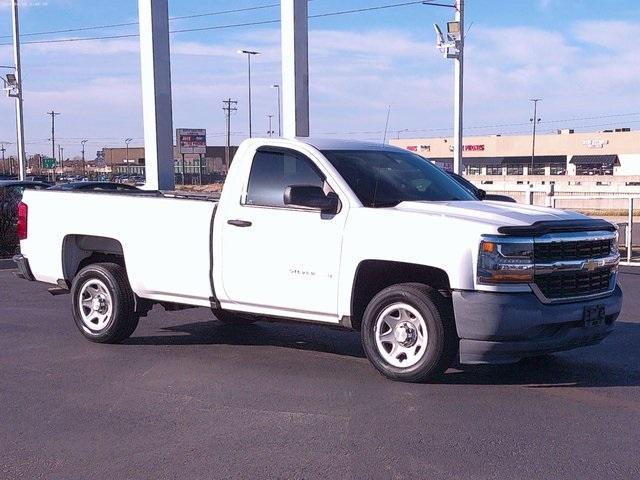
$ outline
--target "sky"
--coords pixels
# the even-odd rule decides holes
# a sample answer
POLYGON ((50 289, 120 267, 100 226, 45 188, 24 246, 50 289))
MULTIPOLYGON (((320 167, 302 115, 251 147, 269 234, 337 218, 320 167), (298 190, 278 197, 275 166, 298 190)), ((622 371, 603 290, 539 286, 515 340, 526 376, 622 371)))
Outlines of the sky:
MULTIPOLYGON (((544 133, 563 128, 590 131, 619 127, 640 128, 640 2, 635 0, 466 0, 465 105, 465 135, 529 133, 533 97, 544 99, 539 103, 540 131, 544 133)), ((312 135, 382 141, 388 106, 390 110, 388 137, 435 137, 451 135, 453 120, 453 61, 444 59, 436 48, 432 23, 443 25, 453 17, 453 9, 418 4, 380 10, 310 19, 310 94, 312 135)), ((56 143, 63 145, 66 158, 79 154, 81 139, 87 139, 88 159, 104 146, 122 146, 128 136, 141 146, 143 133, 138 41, 137 37, 56 43, 28 44, 33 41, 135 34, 138 26, 132 25, 35 36, 28 33, 137 22, 137 0, 20 0, 26 148, 28 154, 51 152, 49 110, 62 113, 56 119, 56 143)), ((246 57, 237 53, 238 48, 261 51, 253 61, 253 136, 267 135, 269 115, 277 115, 277 95, 271 84, 280 83, 280 35, 278 23, 259 25, 172 34, 171 49, 174 128, 207 128, 209 145, 224 144, 225 120, 221 100, 230 98, 238 101, 238 110, 231 119, 234 144, 248 135, 246 57)), ((225 10, 277 4, 277 0, 169 0, 169 16, 209 15, 170 21, 174 30, 278 20, 278 7, 212 15, 225 10)), ((406 0, 311 0, 309 15, 376 6, 406 3, 406 0)), ((0 142, 9 142, 7 154, 15 153, 15 116, 13 100, 0 96, 0 142)), ((0 0, 0 65, 12 65, 10 0, 0 0)))

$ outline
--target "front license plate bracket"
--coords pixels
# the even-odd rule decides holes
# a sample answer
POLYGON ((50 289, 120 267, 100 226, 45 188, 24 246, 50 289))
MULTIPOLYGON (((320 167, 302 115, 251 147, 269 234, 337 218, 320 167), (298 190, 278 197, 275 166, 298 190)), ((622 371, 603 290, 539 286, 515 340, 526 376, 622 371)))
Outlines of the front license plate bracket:
POLYGON ((605 310, 604 305, 598 304, 585 307, 584 310, 583 316, 584 328, 590 328, 600 326, 605 323, 605 310))

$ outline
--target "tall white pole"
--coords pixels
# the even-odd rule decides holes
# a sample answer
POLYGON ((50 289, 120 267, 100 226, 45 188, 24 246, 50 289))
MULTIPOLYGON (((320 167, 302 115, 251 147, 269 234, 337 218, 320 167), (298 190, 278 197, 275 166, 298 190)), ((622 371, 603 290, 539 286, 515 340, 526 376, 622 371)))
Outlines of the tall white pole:
POLYGON ((168 0, 138 0, 139 17, 142 91, 146 176, 144 188, 151 190, 175 190, 175 175, 173 155, 173 135, 170 58, 168 8, 168 0))
POLYGON ((455 20, 459 22, 460 34, 458 53, 454 66, 455 76, 454 100, 455 104, 454 109, 454 158, 453 162, 454 172, 458 174, 462 174, 463 142, 463 79, 465 31, 464 26, 464 0, 455 0, 455 20))
POLYGON ((19 29, 18 4, 18 0, 12 0, 13 41, 15 70, 17 86, 16 108, 17 145, 19 164, 19 179, 24 181, 26 172, 26 161, 24 139, 23 101, 22 77, 21 68, 19 29))
POLYGON ((309 79, 308 56, 308 11, 307 0, 281 0, 282 68, 283 137, 308 137, 310 132, 309 119, 309 79))

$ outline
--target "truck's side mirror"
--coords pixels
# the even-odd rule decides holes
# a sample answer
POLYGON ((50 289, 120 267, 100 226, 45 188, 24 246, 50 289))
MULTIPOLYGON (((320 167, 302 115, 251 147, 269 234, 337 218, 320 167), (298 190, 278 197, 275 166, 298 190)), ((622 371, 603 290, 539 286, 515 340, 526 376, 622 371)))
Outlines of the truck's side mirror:
POLYGON ((487 193, 485 190, 481 189, 477 189, 477 195, 476 195, 479 200, 484 200, 487 194, 487 193))
POLYGON ((339 200, 337 195, 332 192, 325 194, 322 188, 317 186, 301 185, 293 185, 286 187, 284 194, 284 204, 289 205, 317 209, 324 213, 337 213, 339 206, 339 200))

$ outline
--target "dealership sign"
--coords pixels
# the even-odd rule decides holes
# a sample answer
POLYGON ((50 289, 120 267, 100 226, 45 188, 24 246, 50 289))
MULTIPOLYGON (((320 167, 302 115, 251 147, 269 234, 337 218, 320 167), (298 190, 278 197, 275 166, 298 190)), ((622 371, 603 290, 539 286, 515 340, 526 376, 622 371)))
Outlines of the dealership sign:
POLYGON ((206 129, 176 129, 176 138, 178 149, 180 154, 206 154, 206 129))

